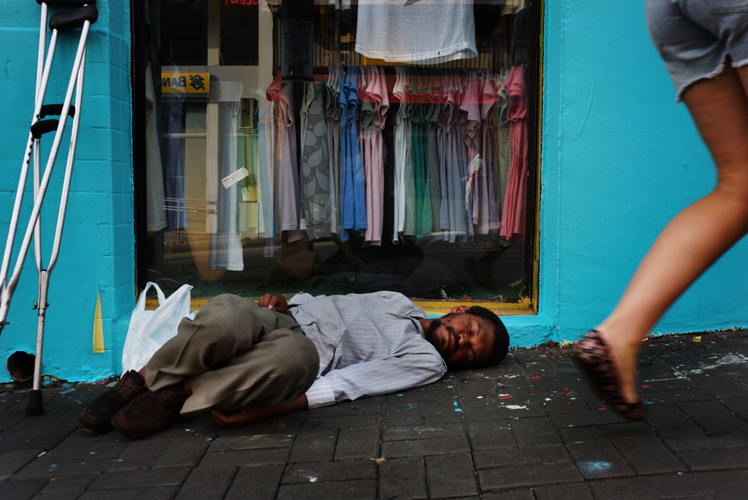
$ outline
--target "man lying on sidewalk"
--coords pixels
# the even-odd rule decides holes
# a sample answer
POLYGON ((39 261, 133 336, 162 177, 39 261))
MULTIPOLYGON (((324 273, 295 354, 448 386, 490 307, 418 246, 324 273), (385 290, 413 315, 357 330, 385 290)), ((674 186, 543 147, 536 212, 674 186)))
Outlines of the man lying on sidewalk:
POLYGON ((130 437, 142 437, 163 429, 180 413, 185 416, 212 409, 213 420, 220 426, 240 426, 270 417, 347 400, 399 391, 431 383, 441 378, 448 367, 479 367, 498 364, 507 354, 509 339, 505 326, 493 312, 481 307, 458 306, 439 319, 427 319, 423 310, 401 294, 392 291, 340 296, 313 296, 303 293, 296 295, 288 303, 282 295, 266 294, 257 302, 229 294, 217 296, 204 305, 194 320, 183 318, 176 335, 157 351, 142 370, 126 372, 114 387, 96 398, 78 418, 78 424, 90 432, 106 432, 113 428, 130 437))

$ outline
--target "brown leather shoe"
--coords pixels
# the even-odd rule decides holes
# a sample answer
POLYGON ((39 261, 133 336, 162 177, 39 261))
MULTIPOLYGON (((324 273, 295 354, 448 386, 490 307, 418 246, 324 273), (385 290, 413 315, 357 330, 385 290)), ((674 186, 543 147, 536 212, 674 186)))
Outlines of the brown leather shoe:
POLYGON ((101 394, 88 405, 78 418, 77 422, 80 427, 90 432, 98 433, 107 432, 112 429, 111 422, 112 416, 134 399, 147 391, 144 379, 138 372, 131 370, 122 375, 114 387, 101 394))
POLYGON ((124 435, 137 438, 147 436, 163 429, 178 415, 189 394, 180 387, 175 385, 153 392, 149 391, 136 398, 112 417, 111 423, 114 428, 124 435))

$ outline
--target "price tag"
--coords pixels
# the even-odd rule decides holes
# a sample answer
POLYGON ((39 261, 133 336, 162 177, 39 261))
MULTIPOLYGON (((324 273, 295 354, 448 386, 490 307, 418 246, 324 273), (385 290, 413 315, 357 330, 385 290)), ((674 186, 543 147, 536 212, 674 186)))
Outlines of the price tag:
POLYGON ((246 167, 242 167, 231 174, 222 179, 222 182, 225 188, 227 189, 234 185, 239 181, 249 176, 249 172, 246 167))

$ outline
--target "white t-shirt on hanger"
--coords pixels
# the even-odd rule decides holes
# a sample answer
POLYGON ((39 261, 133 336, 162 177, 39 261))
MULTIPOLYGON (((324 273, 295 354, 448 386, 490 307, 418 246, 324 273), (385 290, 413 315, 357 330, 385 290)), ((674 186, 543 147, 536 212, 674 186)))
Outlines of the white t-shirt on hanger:
MULTIPOLYGON (((473 0, 392 0, 384 2, 377 0, 358 0, 358 14, 355 50, 366 57, 388 61, 427 64, 439 63, 453 60, 470 58, 477 55, 473 7, 473 0)), ((349 3, 343 0, 343 9, 349 3)))

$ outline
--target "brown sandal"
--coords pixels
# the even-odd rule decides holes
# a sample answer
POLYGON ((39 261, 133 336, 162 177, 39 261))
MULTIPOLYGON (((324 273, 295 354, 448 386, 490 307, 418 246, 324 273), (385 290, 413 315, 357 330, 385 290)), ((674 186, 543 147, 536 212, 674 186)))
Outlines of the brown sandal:
POLYGON ((592 330, 586 334, 577 342, 572 345, 572 358, 580 369, 586 376, 591 385, 599 395, 616 411, 629 420, 640 420, 644 418, 646 411, 643 402, 640 400, 634 403, 629 403, 624 400, 618 378, 618 374, 609 349, 597 330, 592 330))

